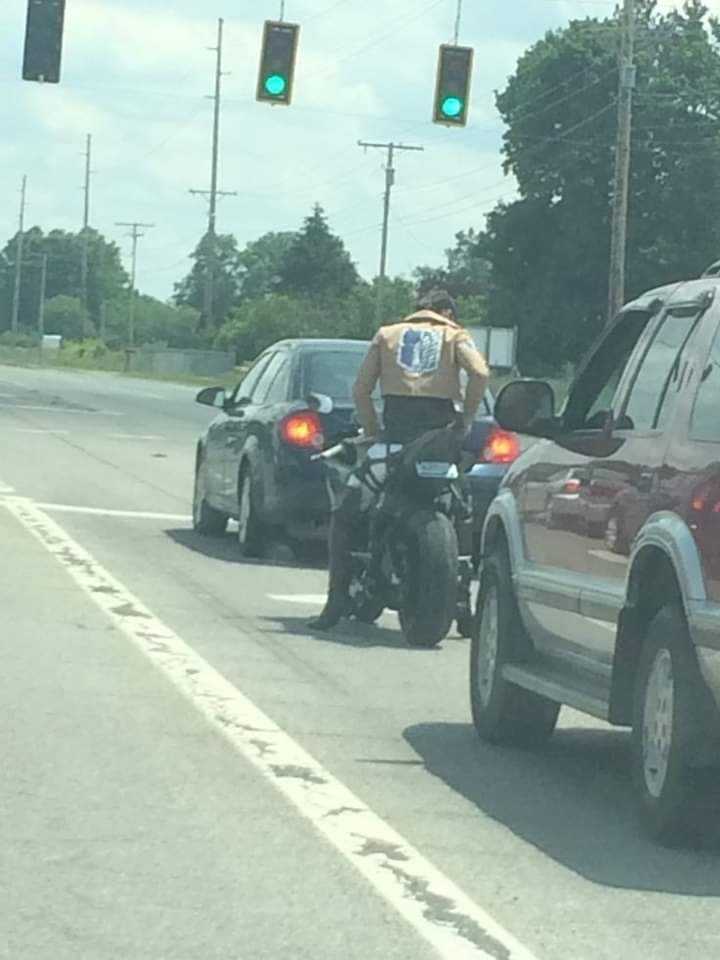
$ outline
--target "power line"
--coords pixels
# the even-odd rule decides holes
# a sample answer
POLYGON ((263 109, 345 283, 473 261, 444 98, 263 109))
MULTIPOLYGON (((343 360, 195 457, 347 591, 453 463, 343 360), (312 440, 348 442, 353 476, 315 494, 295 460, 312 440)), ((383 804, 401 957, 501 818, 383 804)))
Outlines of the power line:
POLYGON ((92 135, 88 133, 86 138, 85 165, 84 194, 83 222, 81 250, 81 301, 86 312, 88 308, 88 259, 89 237, 88 233, 90 209, 91 159, 92 135))
POLYGON ((27 175, 24 175, 22 181, 19 217, 19 231, 16 245, 14 283, 13 294, 11 324, 11 331, 16 334, 18 330, 19 305, 22 275, 23 248, 24 242, 24 223, 26 204, 27 175))
POLYGON ((133 348, 135 339, 135 315, 137 252, 138 241, 144 234, 139 231, 154 228, 155 224, 138 222, 116 222, 116 226, 128 227, 132 231, 129 235, 132 239, 131 270, 131 275, 128 308, 128 346, 133 348))
POLYGON ((203 301, 202 322, 207 329, 212 329, 214 325, 214 294, 217 252, 216 245, 216 217, 218 196, 236 195, 236 192, 220 191, 218 185, 219 150, 220 140, 220 118, 222 71, 223 34, 224 19, 219 18, 218 25, 217 46, 211 49, 216 53, 215 90, 213 97, 214 105, 211 163, 211 183, 209 191, 191 190, 191 194, 209 197, 209 206, 203 301))
POLYGON ((389 222, 391 193, 395 181, 395 174, 394 159, 395 151, 404 151, 423 152, 425 147, 391 143, 378 143, 358 141, 358 145, 366 150, 371 149, 381 149, 387 151, 387 164, 385 168, 386 182, 383 205, 383 219, 380 266, 379 276, 382 281, 386 276, 389 222))

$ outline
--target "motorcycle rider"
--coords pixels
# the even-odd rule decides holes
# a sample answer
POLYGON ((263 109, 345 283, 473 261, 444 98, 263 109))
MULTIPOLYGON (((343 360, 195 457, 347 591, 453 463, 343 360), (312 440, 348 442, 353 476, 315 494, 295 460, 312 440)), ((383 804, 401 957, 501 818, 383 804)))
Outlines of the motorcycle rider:
MULTIPOLYGON (((378 381, 384 402, 382 439, 386 442, 407 444, 432 429, 454 426, 469 430, 485 394, 489 376, 487 363, 470 336, 459 324, 457 304, 447 291, 435 289, 421 298, 415 313, 398 323, 382 327, 374 338, 357 377, 353 393, 358 421, 366 438, 380 438, 381 427, 372 396, 378 381), (460 370, 467 374, 468 380, 463 404, 460 370), (461 418, 458 407, 463 407, 461 418)), ((348 610, 352 570, 351 549, 353 525, 360 511, 360 491, 357 484, 349 483, 333 506, 329 534, 329 587, 327 601, 321 614, 309 622, 309 628, 326 630, 336 625, 348 610)))

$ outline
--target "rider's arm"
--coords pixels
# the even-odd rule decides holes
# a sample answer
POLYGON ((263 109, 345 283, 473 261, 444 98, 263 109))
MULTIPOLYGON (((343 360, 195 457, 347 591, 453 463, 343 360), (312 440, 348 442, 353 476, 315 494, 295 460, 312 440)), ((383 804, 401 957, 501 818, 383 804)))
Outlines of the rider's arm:
POLYGON ((483 400, 489 380, 489 368, 484 357, 476 347, 471 338, 467 336, 460 340, 456 348, 456 354, 459 365, 468 374, 468 380, 464 403, 463 419, 466 427, 471 426, 483 400))
POLYGON ((358 422, 363 429, 366 436, 371 437, 377 436, 380 431, 380 425, 372 398, 372 394, 380 377, 381 370, 380 349, 377 335, 372 342, 357 376, 353 391, 353 395, 358 422))

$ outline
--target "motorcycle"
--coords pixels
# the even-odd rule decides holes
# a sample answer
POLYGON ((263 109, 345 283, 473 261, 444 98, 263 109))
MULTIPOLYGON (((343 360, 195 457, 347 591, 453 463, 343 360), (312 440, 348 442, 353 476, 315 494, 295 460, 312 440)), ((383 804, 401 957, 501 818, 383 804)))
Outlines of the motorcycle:
POLYGON ((458 530, 471 516, 459 480, 458 464, 462 442, 460 433, 450 428, 430 431, 406 446, 381 442, 365 445, 366 453, 362 459, 362 438, 347 440, 316 456, 331 465, 329 484, 332 498, 357 490, 360 501, 359 521, 352 553, 351 615, 361 622, 374 623, 386 608, 397 611, 404 636, 410 646, 430 648, 438 645, 446 636, 454 619, 460 623, 470 615, 470 584, 472 572, 470 558, 459 556, 458 530))

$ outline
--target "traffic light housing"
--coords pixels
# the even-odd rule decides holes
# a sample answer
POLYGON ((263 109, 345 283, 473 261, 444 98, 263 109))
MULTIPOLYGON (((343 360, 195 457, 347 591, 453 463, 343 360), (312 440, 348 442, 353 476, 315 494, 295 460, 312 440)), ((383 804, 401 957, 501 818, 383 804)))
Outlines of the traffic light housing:
POLYGON ((25 43, 22 76, 24 80, 37 82, 58 83, 60 78, 63 30, 65 9, 65 0, 28 0, 25 43))
POLYGON ((463 126, 467 124, 474 55, 474 48, 451 45, 441 45, 439 54, 433 122, 449 126, 463 126))
POLYGON ((294 76, 300 25, 274 21, 266 21, 264 31, 257 90, 257 101, 276 104, 289 105, 292 99, 294 76))

